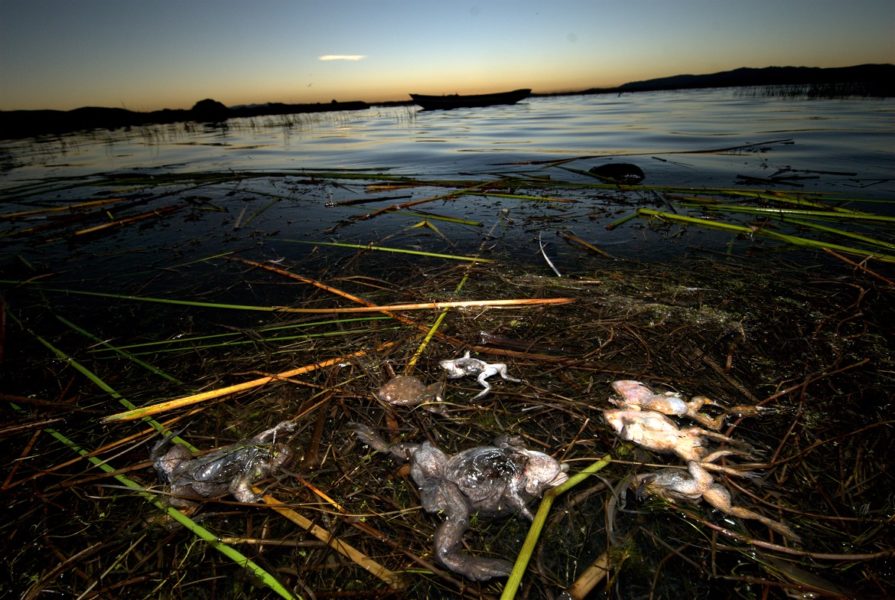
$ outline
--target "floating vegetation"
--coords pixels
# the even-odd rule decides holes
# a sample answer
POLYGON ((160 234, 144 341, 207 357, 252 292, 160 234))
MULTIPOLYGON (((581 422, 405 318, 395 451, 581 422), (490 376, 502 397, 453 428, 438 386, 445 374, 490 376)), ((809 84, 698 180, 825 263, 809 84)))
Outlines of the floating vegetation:
POLYGON ((4 425, 0 430, 6 510, 0 528, 10 551, 0 592, 14 596, 241 597, 547 597, 560 594, 677 597, 891 596, 893 485, 888 455, 892 430, 895 217, 887 199, 776 187, 708 188, 602 183, 564 159, 487 176, 415 177, 376 170, 115 174, 29 183, 7 189, 0 221, 0 347, 4 425), (517 562, 510 578, 473 583, 443 568, 433 550, 433 535, 441 519, 422 510, 418 487, 399 463, 373 454, 350 434, 353 422, 387 434, 390 443, 429 441, 450 455, 508 434, 570 466, 569 482, 547 492, 533 520, 473 518, 466 535, 475 554, 517 562), (667 466, 659 453, 623 440, 604 420, 614 380, 646 381, 652 390, 704 395, 725 406, 749 405, 753 412, 705 416, 723 422, 721 437, 750 445, 751 464, 720 455, 710 478, 734 496, 738 514, 763 516, 759 521, 722 515, 707 503, 671 503, 628 486, 667 466), (167 435, 196 455, 235 445, 286 420, 295 425, 286 439, 296 459, 254 483, 259 503, 237 503, 229 494, 200 500, 191 515, 173 507, 150 459, 150 447, 167 435), (468 353, 489 363, 505 363, 517 382, 492 377, 490 393, 471 403, 481 388, 472 377, 447 380, 439 401, 392 407, 373 393, 398 373, 434 383, 444 376, 439 363, 468 353), (762 525, 766 522, 786 523, 801 542, 762 525), (730 474, 741 466, 761 475, 760 480, 730 474))

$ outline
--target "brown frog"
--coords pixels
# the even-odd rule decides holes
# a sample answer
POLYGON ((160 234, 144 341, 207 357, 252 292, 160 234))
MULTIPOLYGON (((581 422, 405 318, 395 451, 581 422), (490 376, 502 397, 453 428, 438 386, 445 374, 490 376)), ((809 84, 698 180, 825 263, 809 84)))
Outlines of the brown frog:
POLYGON ((392 405, 405 406, 413 406, 423 403, 442 402, 443 383, 435 383, 427 386, 416 377, 403 375, 397 375, 380 387, 376 394, 379 399, 392 405))
POLYGON ((153 464, 161 479, 168 485, 171 496, 170 502, 172 506, 184 508, 194 505, 194 500, 222 496, 229 492, 240 502, 256 502, 261 498, 251 490, 253 482, 266 476, 284 465, 292 457, 292 451, 287 445, 275 441, 278 433, 293 431, 296 423, 290 421, 284 421, 272 428, 268 429, 249 439, 219 449, 196 458, 183 445, 171 445, 170 440, 172 436, 168 436, 155 445, 151 453, 153 464))
POLYGON ((403 444, 390 445, 365 425, 355 423, 351 425, 358 438, 379 452, 386 452, 411 463, 411 476, 420 489, 422 507, 429 512, 440 512, 445 519, 435 532, 435 555, 440 563, 451 570, 473 580, 484 580, 508 575, 513 564, 501 559, 475 557, 461 550, 462 536, 469 526, 470 515, 476 512, 485 516, 517 514, 531 520, 533 516, 526 505, 548 489, 563 484, 568 478, 566 465, 541 452, 525 449, 517 438, 498 437, 493 446, 475 447, 449 456, 427 441, 420 444, 403 444))

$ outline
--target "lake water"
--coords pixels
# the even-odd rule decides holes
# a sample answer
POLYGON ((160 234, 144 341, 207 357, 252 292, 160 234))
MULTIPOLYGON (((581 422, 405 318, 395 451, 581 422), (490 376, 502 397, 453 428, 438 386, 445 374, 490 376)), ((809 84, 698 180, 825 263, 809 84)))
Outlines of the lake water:
MULTIPOLYGON (((784 168, 808 178, 798 181, 802 189, 861 190, 862 195, 890 197, 895 193, 895 99, 860 99, 805 100, 758 97, 729 89, 630 94, 531 98, 517 105, 420 113, 418 107, 374 107, 364 111, 232 119, 224 129, 191 124, 144 127, 127 131, 102 131, 51 138, 0 143, 0 187, 30 179, 76 176, 109 171, 159 169, 173 172, 215 170, 323 168, 346 169, 367 168, 416 175, 443 175, 501 173, 533 169, 512 163, 589 155, 608 157, 626 156, 645 170, 648 184, 723 186, 736 184, 736 176, 767 177, 784 168), (766 142, 761 147, 729 152, 690 153, 766 142)), ((602 159, 576 161, 571 166, 584 170, 602 159)), ((563 176, 554 169, 545 169, 546 175, 563 176)))
MULTIPOLYGON (((857 589, 828 597, 890 597, 892 486, 888 461, 895 365, 891 343, 893 262, 867 260, 868 273, 816 249, 804 250, 760 234, 784 231, 860 248, 856 261, 872 252, 895 255, 895 228, 876 214, 794 223, 778 214, 723 212, 692 204, 694 196, 732 208, 753 208, 759 200, 718 190, 823 191, 830 206, 891 213, 895 194, 895 100, 785 100, 747 96, 733 89, 604 96, 533 98, 516 105, 432 113, 408 107, 229 121, 224 129, 190 123, 0 142, 0 344, 2 393, 26 401, 27 417, 7 410, 8 428, 0 446, 15 526, 4 526, 19 584, 31 586, 50 552, 70 556, 89 578, 58 578, 76 594, 130 585, 128 596, 158 596, 160 569, 172 588, 230 570, 216 566, 213 552, 191 552, 192 537, 149 524, 143 501, 76 461, 70 448, 37 431, 46 416, 64 434, 142 484, 160 490, 147 458, 154 439, 134 436, 134 423, 101 424, 100 417, 120 411, 120 396, 141 406, 326 361, 337 363, 178 414, 177 430, 203 450, 227 444, 294 417, 296 455, 320 459, 289 467, 382 534, 345 536, 417 585, 407 597, 475 596, 474 587, 446 587, 399 551, 430 558, 437 517, 418 510, 412 483, 396 475, 397 464, 351 442, 350 421, 385 429, 384 414, 393 414, 406 441, 432 439, 451 453, 517 431, 528 445, 569 461, 573 472, 610 452, 614 462, 601 473, 615 489, 628 477, 684 463, 672 455, 624 447, 602 417, 615 379, 639 379, 656 389, 708 396, 730 406, 761 401, 767 410, 724 431, 755 447, 759 480, 714 476, 735 494, 735 504, 797 527, 806 551, 878 556, 830 564, 806 555, 799 567, 857 589), (505 363, 518 382, 500 381, 482 404, 468 404, 479 388, 473 379, 448 382, 447 414, 377 404, 372 393, 391 373, 411 366, 422 333, 391 321, 330 313, 354 304, 295 277, 315 279, 380 305, 411 302, 569 297, 576 302, 545 307, 479 308, 408 313, 426 328, 435 321, 449 337, 428 343, 413 371, 428 383, 444 379, 439 361, 471 348, 480 357, 505 363), (585 171, 609 160, 635 162, 646 172, 647 189, 601 185, 585 171), (501 335, 525 349, 522 355, 479 346, 482 331, 501 335), (444 195, 470 184, 503 183, 489 194, 444 195), (370 243, 390 250, 438 252, 440 256, 372 251, 370 243), (415 176, 411 185, 396 185, 381 174, 415 176), (81 555, 82 549, 110 546, 131 550, 81 555), (411 199, 425 204, 365 216, 411 199), (663 219, 636 216, 642 207, 666 211, 663 219), (283 308, 324 308, 324 314, 285 313, 283 308), (733 232, 702 227, 720 222, 745 228, 733 232), (700 226, 682 225, 671 216, 700 217, 700 226), (109 386, 101 389, 80 368, 89 368, 109 386), (480 255, 491 262, 472 265, 461 256, 480 255)), ((613 595, 621 597, 784 597, 761 582, 788 578, 767 568, 771 551, 711 530, 720 526, 754 539, 785 543, 762 523, 725 517, 704 503, 678 508, 629 496, 628 509, 612 510, 609 492, 587 482, 569 505, 555 505, 526 584, 529 597, 555 595, 611 544, 610 522, 625 549, 623 564, 613 565, 613 595)), ((329 546, 265 546, 263 564, 298 589, 377 589, 373 577, 333 559, 329 546)), ((210 502, 200 517, 214 535, 253 530, 284 541, 303 535, 271 512, 210 502)), ((465 539, 475 551, 510 559, 520 547, 527 523, 478 519, 465 539)), ((350 532, 305 486, 286 473, 264 489, 316 522, 350 532)), ((248 585, 248 578, 227 576, 226 586, 248 585)))

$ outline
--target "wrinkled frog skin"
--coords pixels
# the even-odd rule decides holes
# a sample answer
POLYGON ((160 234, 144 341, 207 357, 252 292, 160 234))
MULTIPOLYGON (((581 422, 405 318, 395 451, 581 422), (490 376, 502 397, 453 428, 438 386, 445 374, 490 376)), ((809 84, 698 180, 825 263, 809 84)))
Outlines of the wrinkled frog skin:
POLYGON ((193 505, 193 500, 222 496, 229 492, 240 502, 256 502, 261 498, 251 490, 253 482, 264 477, 284 465, 292 456, 291 448, 281 443, 273 443, 279 433, 295 430, 295 423, 286 421, 249 439, 218 449, 196 459, 183 445, 170 445, 170 436, 160 441, 153 449, 151 455, 154 466, 160 477, 169 487, 171 506, 186 508, 193 505))
POLYGON ((456 379, 468 376, 476 376, 478 382, 484 389, 471 400, 477 400, 488 394, 492 386, 486 381, 489 377, 499 374, 502 379, 518 383, 523 380, 510 377, 507 371, 507 365, 503 363, 489 363, 476 358, 471 358, 469 350, 460 358, 440 361, 439 365, 446 371, 448 379, 456 379))
POLYGON ((499 438, 493 446, 476 447, 449 456, 430 443, 389 445, 368 427, 360 424, 351 424, 358 438, 379 452, 386 452, 411 463, 411 476, 420 489, 422 507, 429 512, 439 512, 446 518, 435 533, 435 553, 438 561, 447 568, 470 579, 479 581, 508 575, 513 565, 505 560, 473 556, 461 550, 462 536, 469 526, 470 515, 476 512, 485 516, 516 514, 532 520, 527 504, 548 489, 562 484, 568 479, 566 465, 543 453, 525 449, 517 439, 499 438))

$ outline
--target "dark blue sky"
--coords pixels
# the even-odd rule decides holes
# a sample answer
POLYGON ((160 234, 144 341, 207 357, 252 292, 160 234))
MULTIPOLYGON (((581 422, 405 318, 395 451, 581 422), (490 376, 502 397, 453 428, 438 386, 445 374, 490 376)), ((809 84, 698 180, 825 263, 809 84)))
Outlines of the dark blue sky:
POLYGON ((141 0, 0 0, 0 109, 43 108, 68 109, 87 105, 122 106, 136 110, 188 107, 201 98, 212 97, 228 104, 274 101, 297 102, 360 99, 405 99, 408 92, 437 93, 472 92, 520 87, 551 91, 615 85, 628 81, 684 73, 709 73, 738 67, 775 65, 842 66, 870 62, 895 62, 895 0, 854 0, 850 2, 822 0, 552 0, 452 0, 448 2, 369 0, 141 0))

